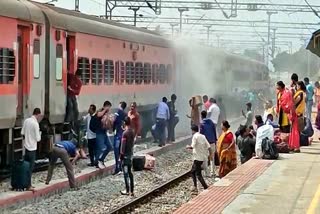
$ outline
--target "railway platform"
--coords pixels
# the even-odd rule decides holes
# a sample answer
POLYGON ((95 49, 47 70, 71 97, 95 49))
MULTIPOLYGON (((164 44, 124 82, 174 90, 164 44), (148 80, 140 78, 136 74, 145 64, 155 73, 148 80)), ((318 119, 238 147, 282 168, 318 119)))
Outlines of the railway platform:
MULTIPOLYGON (((281 154, 279 160, 264 160, 252 159, 232 172, 209 188, 208 190, 204 191, 192 200, 182 206, 173 213, 176 214, 193 214, 197 213, 206 214, 220 213, 227 214, 243 213, 290 214, 297 214, 306 213, 311 214, 320 213, 320 142, 313 142, 311 146, 302 148, 301 153, 291 154, 281 154)), ((318 139, 320 133, 316 133, 313 139, 318 139)))

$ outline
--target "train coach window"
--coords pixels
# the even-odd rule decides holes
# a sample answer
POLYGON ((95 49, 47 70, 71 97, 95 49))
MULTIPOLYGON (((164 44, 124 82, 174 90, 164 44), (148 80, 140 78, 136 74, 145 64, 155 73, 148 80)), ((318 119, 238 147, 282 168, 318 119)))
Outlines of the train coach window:
POLYGON ((117 71, 118 81, 117 79, 118 84, 123 84, 125 81, 125 76, 126 78, 125 71, 125 67, 123 62, 122 61, 118 61, 117 64, 117 71))
POLYGON ((57 44, 56 49, 56 79, 57 81, 61 81, 62 79, 63 63, 63 46, 61 44, 57 44))
POLYGON ((34 71, 33 75, 35 79, 39 78, 40 76, 40 41, 36 39, 35 41, 34 39, 33 50, 34 48, 33 55, 33 67, 34 71))
POLYGON ((91 62, 91 80, 92 84, 96 85, 100 85, 101 84, 103 79, 102 64, 102 60, 100 59, 92 59, 91 62))
POLYGON ((143 80, 143 66, 141 62, 137 62, 136 64, 135 62, 135 83, 137 84, 141 84, 143 80))
POLYGON ((104 63, 104 83, 108 85, 111 85, 113 83, 114 79, 114 62, 111 60, 105 60, 104 63))
POLYGON ((166 82, 169 83, 173 74, 172 73, 172 69, 173 71, 172 66, 170 63, 168 66, 167 64, 166 75, 166 82))
POLYGON ((150 84, 151 82, 152 77, 151 68, 151 64, 149 63, 145 63, 144 66, 143 80, 145 84, 150 84))
POLYGON ((82 74, 81 79, 83 85, 88 85, 90 81, 90 62, 88 58, 82 57, 78 57, 78 66, 77 66, 79 70, 80 70, 82 74))
POLYGON ((129 84, 133 84, 134 82, 134 80, 135 76, 134 78, 135 72, 133 71, 135 71, 133 62, 126 62, 126 83, 129 84))
POLYGON ((164 84, 166 81, 166 68, 164 64, 160 64, 157 77, 158 77, 158 79, 160 82, 160 84, 164 84))
POLYGON ((14 52, 12 49, 4 48, 0 48, 0 84, 12 84, 14 80, 15 72, 15 59, 14 52))
POLYGON ((158 65, 157 64, 153 64, 152 67, 152 83, 157 84, 158 82, 157 74, 158 72, 158 65))

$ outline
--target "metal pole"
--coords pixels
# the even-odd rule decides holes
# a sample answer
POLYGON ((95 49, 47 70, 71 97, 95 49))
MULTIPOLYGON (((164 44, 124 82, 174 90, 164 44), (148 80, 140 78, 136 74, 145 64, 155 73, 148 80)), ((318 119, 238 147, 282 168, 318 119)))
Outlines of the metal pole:
POLYGON ((136 26, 136 22, 137 10, 134 10, 134 26, 136 26))
POLYGON ((276 14, 278 13, 276 12, 267 11, 268 19, 268 33, 267 48, 267 66, 269 66, 269 55, 270 39, 270 29, 271 31, 270 27, 272 26, 270 26, 271 22, 270 24, 271 20, 271 15, 276 14))
POLYGON ((108 19, 108 0, 106 0, 105 3, 105 18, 108 19))
POLYGON ((170 23, 172 34, 172 39, 174 35, 174 27, 178 25, 177 23, 170 23))
POLYGON ((79 11, 79 0, 75 0, 75 11, 79 11))
POLYGON ((182 15, 183 11, 179 11, 180 13, 180 35, 182 32, 182 15))
POLYGON ((263 61, 265 64, 265 45, 262 45, 262 55, 263 61))
POLYGON ((178 8, 178 10, 180 14, 180 35, 182 32, 182 16, 183 12, 190 10, 187 8, 178 8))
POLYGON ((275 52, 275 47, 276 33, 276 29, 272 29, 273 31, 272 47, 272 58, 274 58, 275 52))
POLYGON ((133 10, 134 12, 134 26, 136 26, 136 25, 137 11, 141 8, 139 7, 131 7, 127 9, 129 10, 133 10))
POLYGON ((210 32, 210 28, 213 26, 211 25, 204 25, 205 28, 207 28, 207 43, 209 46, 210 32))

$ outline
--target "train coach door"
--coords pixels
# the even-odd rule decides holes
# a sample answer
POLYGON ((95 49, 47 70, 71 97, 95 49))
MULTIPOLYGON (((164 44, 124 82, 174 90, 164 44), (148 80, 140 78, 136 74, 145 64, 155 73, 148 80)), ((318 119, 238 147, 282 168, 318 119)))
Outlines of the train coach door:
POLYGON ((75 72, 75 40, 75 36, 73 35, 68 35, 67 38, 66 42, 67 56, 67 68, 68 72, 75 72))
POLYGON ((29 51, 30 45, 30 30, 28 27, 22 26, 18 26, 17 44, 18 58, 18 92, 17 96, 18 100, 17 107, 17 117, 18 121, 22 120, 24 118, 24 114, 27 107, 28 88, 29 80, 29 55, 30 49, 29 51))

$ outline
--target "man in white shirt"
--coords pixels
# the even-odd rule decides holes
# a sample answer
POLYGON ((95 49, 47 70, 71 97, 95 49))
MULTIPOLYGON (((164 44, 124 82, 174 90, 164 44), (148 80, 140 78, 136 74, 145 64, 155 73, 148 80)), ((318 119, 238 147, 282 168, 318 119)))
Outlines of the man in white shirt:
POLYGON ((202 175, 202 164, 208 160, 209 155, 212 155, 212 153, 210 145, 205 136, 199 133, 199 127, 195 125, 194 124, 191 128, 193 136, 192 139, 192 144, 187 146, 186 149, 191 149, 193 153, 193 163, 191 171, 194 184, 194 188, 193 191, 196 192, 198 191, 197 186, 197 177, 204 189, 207 189, 208 187, 202 175))
POLYGON ((256 157, 262 158, 263 155, 262 150, 262 143, 263 139, 267 138, 269 139, 273 139, 274 131, 273 126, 269 125, 262 125, 264 126, 260 126, 257 130, 256 139, 255 149, 256 157))
POLYGON ((95 166, 95 158, 94 160, 95 154, 95 153, 96 135, 97 134, 90 130, 90 122, 92 117, 95 116, 96 112, 96 106, 92 104, 91 104, 88 111, 88 114, 83 118, 85 122, 86 126, 86 138, 88 142, 88 148, 90 159, 90 164, 89 162, 88 166, 95 166))
POLYGON ((162 103, 161 101, 158 105, 156 117, 156 129, 157 135, 159 138, 159 146, 161 147, 165 145, 166 137, 166 130, 167 122, 170 118, 170 113, 169 108, 167 104, 167 99, 166 97, 162 97, 162 103))
MULTIPOLYGON (((33 170, 36 157, 37 143, 41 141, 41 137, 39 125, 39 120, 40 122, 42 118, 41 114, 41 110, 39 108, 35 108, 31 117, 25 120, 22 128, 21 133, 24 138, 24 141, 23 145, 25 150, 24 160, 30 163, 30 174, 31 175, 33 170)), ((31 184, 31 177, 30 180, 30 185, 27 190, 33 190, 34 188, 31 184)))
POLYGON ((217 104, 216 100, 214 98, 210 98, 210 102, 212 103, 207 112, 207 118, 211 119, 212 121, 215 125, 215 127, 217 127, 220 114, 220 109, 218 105, 217 104))

